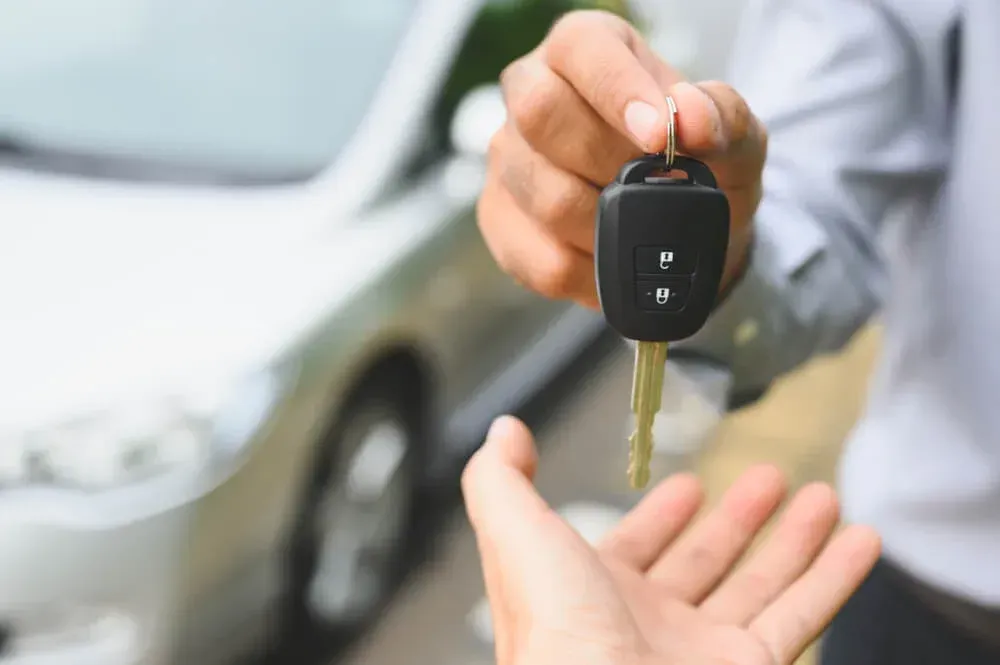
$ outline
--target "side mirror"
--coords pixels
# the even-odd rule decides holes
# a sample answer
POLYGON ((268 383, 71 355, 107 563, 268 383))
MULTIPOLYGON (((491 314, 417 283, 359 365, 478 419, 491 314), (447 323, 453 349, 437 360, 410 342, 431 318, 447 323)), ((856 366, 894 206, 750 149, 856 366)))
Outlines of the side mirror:
POLYGON ((499 86, 492 84, 476 88, 467 94, 458 105, 451 124, 450 135, 452 145, 459 155, 480 159, 486 157, 492 137, 503 125, 506 120, 506 109, 499 86))

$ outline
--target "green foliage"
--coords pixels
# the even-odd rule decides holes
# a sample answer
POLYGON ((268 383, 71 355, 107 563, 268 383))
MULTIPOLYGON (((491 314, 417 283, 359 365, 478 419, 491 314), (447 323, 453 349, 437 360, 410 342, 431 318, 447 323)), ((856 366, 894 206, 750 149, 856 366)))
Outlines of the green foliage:
POLYGON ((438 105, 435 117, 439 135, 444 136, 457 105, 468 92, 479 85, 496 82, 506 65, 535 48, 544 38, 555 21, 565 13, 578 9, 602 9, 628 18, 627 0, 509 0, 505 2, 488 2, 467 35, 438 105))

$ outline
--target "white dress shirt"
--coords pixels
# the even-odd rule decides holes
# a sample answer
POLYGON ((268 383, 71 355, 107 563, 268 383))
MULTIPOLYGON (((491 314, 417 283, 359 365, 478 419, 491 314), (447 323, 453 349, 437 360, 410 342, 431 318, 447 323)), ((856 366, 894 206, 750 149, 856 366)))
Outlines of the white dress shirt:
POLYGON ((887 557, 929 585, 984 605, 1000 606, 1000 178, 1000 0, 750 0, 733 60, 731 81, 769 128, 769 153, 751 268, 701 332, 678 346, 705 354, 731 369, 735 391, 756 391, 815 354, 839 349, 877 311, 885 328, 884 348, 872 382, 868 406, 846 449, 839 476, 845 517, 880 529, 887 557), (959 53, 959 84, 952 95, 951 51, 959 53))

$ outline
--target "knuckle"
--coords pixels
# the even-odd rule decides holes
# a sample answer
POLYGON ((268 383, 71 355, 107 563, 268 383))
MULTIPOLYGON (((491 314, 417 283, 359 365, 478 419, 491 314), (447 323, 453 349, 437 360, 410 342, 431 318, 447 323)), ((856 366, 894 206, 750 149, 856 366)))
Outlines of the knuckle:
POLYGON ((532 216, 537 205, 538 199, 543 198, 544 189, 538 186, 537 179, 536 164, 531 154, 524 151, 515 149, 515 153, 497 162, 497 175, 506 191, 522 210, 532 216))
POLYGON ((604 64, 595 68, 590 94, 592 98, 601 106, 617 110, 623 110, 626 102, 622 97, 622 77, 621 73, 604 64))
POLYGON ((629 24, 618 15, 601 9, 579 9, 568 12, 559 18, 553 25, 550 35, 551 42, 558 47, 574 47, 583 39, 594 30, 610 30, 617 33, 629 29, 629 24))
POLYGON ((506 104, 510 105, 510 93, 515 88, 519 72, 523 66, 524 57, 512 61, 501 69, 499 77, 499 82, 501 93, 506 104))
POLYGON ((559 229, 577 217, 578 199, 573 189, 565 187, 555 187, 547 190, 544 196, 540 197, 537 213, 539 219, 545 226, 555 229, 559 229))
POLYGON ((712 79, 703 83, 704 86, 709 88, 724 96, 739 96, 734 87, 726 81, 712 79))
POLYGON ((732 117, 730 127, 732 139, 736 142, 742 142, 753 136, 754 118, 746 101, 741 96, 736 96, 732 109, 732 117))
POLYGON ((745 99, 731 84, 721 81, 710 81, 703 84, 705 88, 719 107, 724 120, 726 132, 731 143, 739 143, 750 137, 755 126, 755 119, 745 99))
POLYGON ((533 77, 526 79, 519 88, 508 95, 508 113, 514 125, 525 139, 529 141, 546 134, 550 116, 559 106, 562 92, 551 77, 533 77))
POLYGON ((579 10, 568 11, 554 22, 549 35, 550 48, 558 48, 573 44, 583 30, 587 29, 592 23, 591 10, 579 10))
POLYGON ((726 106, 732 97, 740 97, 734 87, 724 81, 712 79, 700 82, 697 85, 712 96, 717 102, 722 101, 726 106))
POLYGON ((531 278, 530 283, 532 288, 543 296, 552 299, 562 299, 567 297, 574 291, 574 276, 571 262, 565 253, 560 252, 550 261, 540 266, 531 278))

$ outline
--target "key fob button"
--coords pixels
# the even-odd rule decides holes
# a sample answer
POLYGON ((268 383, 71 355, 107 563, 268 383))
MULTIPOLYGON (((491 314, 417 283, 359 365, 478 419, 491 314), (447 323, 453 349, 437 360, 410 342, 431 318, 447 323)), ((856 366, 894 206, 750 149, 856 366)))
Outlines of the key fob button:
POLYGON ((684 156, 676 156, 673 166, 689 176, 683 180, 661 181, 653 177, 664 166, 663 155, 648 155, 625 164, 614 182, 602 190, 598 203, 595 238, 595 278, 600 307, 609 326, 624 337, 639 342, 675 342, 689 338, 704 326, 715 306, 728 245, 730 209, 725 194, 717 188, 715 178, 705 164, 684 156))
POLYGON ((640 309, 652 311, 669 312, 679 311, 685 306, 690 290, 690 278, 677 277, 679 278, 662 278, 655 280, 645 280, 637 282, 637 304, 640 309))
POLYGON ((680 245, 672 245, 670 246, 641 246, 636 248, 635 259, 635 268, 638 275, 689 275, 695 272, 697 261, 697 252, 691 248, 680 245))

